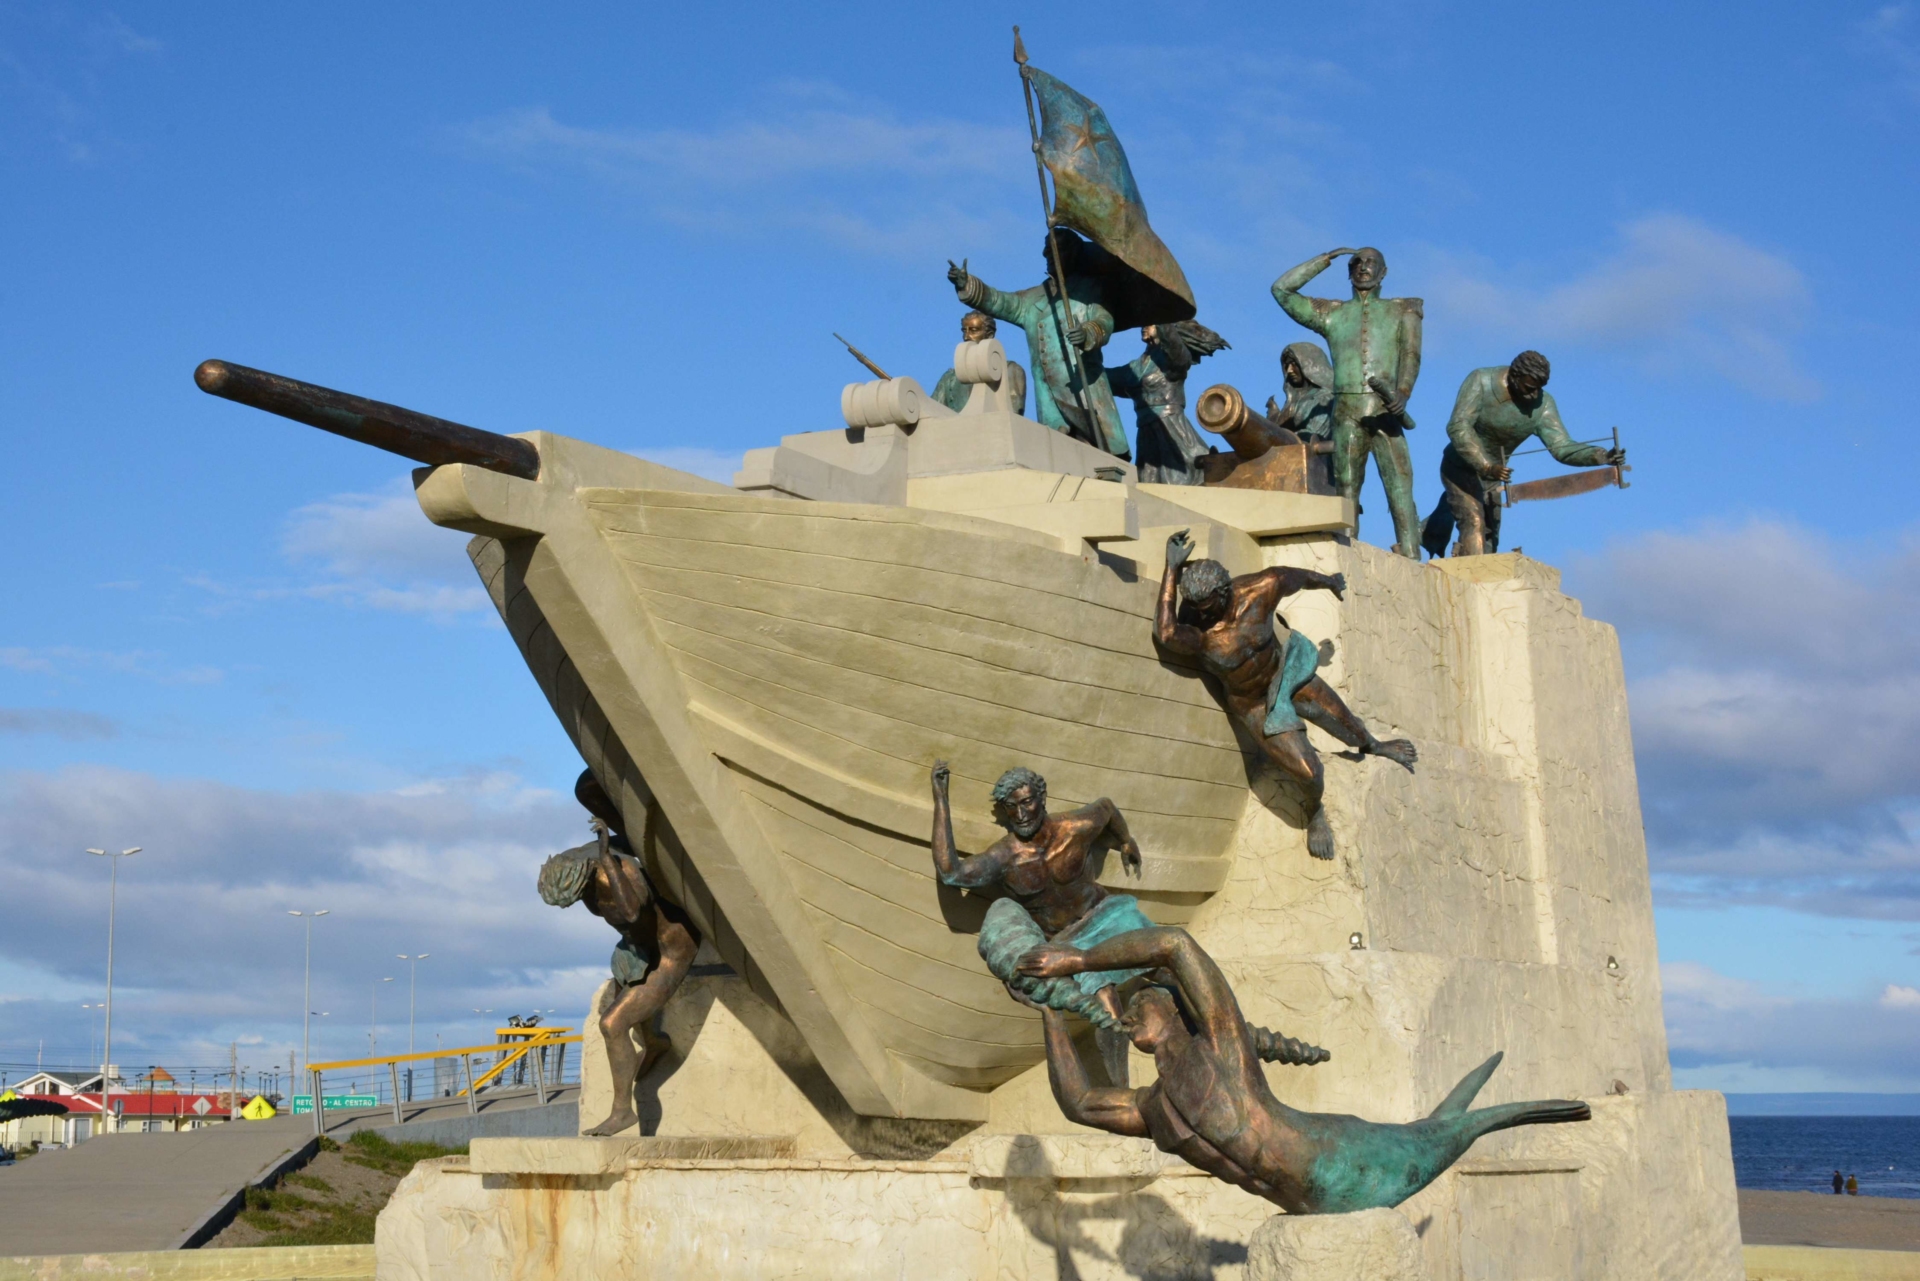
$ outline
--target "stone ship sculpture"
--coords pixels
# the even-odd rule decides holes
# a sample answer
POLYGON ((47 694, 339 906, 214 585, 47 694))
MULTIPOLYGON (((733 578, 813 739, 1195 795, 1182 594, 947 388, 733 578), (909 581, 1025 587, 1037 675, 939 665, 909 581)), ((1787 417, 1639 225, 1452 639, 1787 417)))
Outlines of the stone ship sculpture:
POLYGON ((748 453, 730 487, 552 432, 501 435, 221 361, 195 371, 201 389, 410 457, 426 518, 473 535, 468 553, 523 658, 588 768, 580 790, 605 830, 539 877, 548 902, 587 901, 625 940, 590 1008, 578 1139, 488 1139, 412 1173, 379 1219, 380 1278, 637 1276, 1281 1277, 1312 1256, 1317 1280, 1736 1281, 1741 1261, 1723 1100, 1672 1088, 1619 646, 1539 562, 1494 548, 1488 486, 1506 484, 1504 450, 1537 435, 1561 462, 1605 462, 1523 498, 1619 483, 1625 456, 1564 439, 1526 359, 1475 373, 1444 506, 1464 532, 1451 557, 1422 562, 1404 438, 1424 316, 1417 300, 1378 298, 1385 257, 1355 254, 1350 302, 1299 293, 1335 254, 1283 273, 1274 296, 1329 343, 1287 346, 1285 396, 1261 416, 1224 383, 1199 394, 1192 419, 1229 446, 1197 455, 1170 385, 1152 393, 1153 475, 1136 468, 1102 350, 1119 328, 1202 335, 1187 279, 1148 223, 1124 152, 1099 106, 1026 63, 1019 51, 1048 222, 1042 283, 1006 293, 951 265, 957 299, 1026 331, 1033 419, 1000 340, 973 321, 934 397, 908 376, 848 384, 833 422, 748 453), (1394 550, 1359 542, 1355 496, 1369 456, 1389 472, 1394 550))

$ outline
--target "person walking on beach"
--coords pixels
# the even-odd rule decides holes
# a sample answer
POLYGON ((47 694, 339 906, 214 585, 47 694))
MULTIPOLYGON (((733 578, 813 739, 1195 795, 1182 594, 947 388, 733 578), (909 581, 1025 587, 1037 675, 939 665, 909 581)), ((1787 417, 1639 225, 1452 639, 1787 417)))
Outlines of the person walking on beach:
POLYGON ((1834 1195, 1842 1195, 1844 1188, 1845 1179, 1840 1171, 1834 1170, 1832 1178, 1832 1187, 1834 1195))
POLYGON ((1859 1186, 1856 1176, 1850 1174, 1846 1177, 1845 1184, 1846 1194, 1856 1196, 1859 1194, 1859 1186))

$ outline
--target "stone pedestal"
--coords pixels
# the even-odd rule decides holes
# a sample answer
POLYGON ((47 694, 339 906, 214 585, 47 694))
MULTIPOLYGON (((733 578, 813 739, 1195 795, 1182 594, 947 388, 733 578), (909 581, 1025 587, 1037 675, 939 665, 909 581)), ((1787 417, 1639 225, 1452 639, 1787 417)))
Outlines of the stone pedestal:
POLYGON ((1421 1252, 1419 1238, 1406 1217, 1395 1210, 1375 1209, 1348 1214, 1317 1216, 1275 1216, 1255 1230, 1248 1244, 1247 1281, 1429 1281, 1431 1276, 1421 1252))
MULTIPOLYGON (((1331 1049, 1327 1065, 1266 1068, 1275 1095, 1294 1107, 1402 1122, 1428 1113, 1464 1073, 1497 1049, 1507 1057, 1478 1102, 1581 1097, 1593 1105, 1591 1122, 1505 1131, 1482 1140, 1450 1172, 1393 1212, 1275 1223, 1273 1206, 1132 1140, 1093 1134, 1063 1120, 1039 1064, 969 1093, 984 1121, 865 1116, 847 1103, 800 1030, 749 981, 714 969, 688 981, 664 1018, 675 1048, 636 1092, 642 1132, 611 1140, 476 1140, 470 1158, 422 1164, 402 1185, 378 1222, 381 1280, 616 1276, 1057 1279, 1369 1275, 1471 1281, 1740 1281, 1742 1266, 1725 1106, 1719 1095, 1670 1088, 1647 869, 1617 643, 1611 629, 1583 617, 1550 568, 1514 554, 1415 564, 1378 549, 1316 535, 1259 541, 1263 561, 1346 573, 1348 600, 1310 592, 1287 602, 1290 624, 1336 647, 1325 675, 1380 737, 1412 737, 1422 752, 1416 774, 1377 759, 1350 761, 1316 731, 1339 858, 1311 860, 1290 789, 1257 770, 1232 838, 1230 871, 1211 894, 1162 894, 1146 907, 1183 923, 1223 967, 1249 1019, 1331 1049)), ((604 1059, 589 1036, 581 1114, 586 1125, 606 1114, 604 1059)), ((848 859, 848 883, 895 872, 848 859)), ((1150 1081, 1152 1062, 1135 1055, 1130 1084, 1150 1081)), ((899 857, 900 874, 920 869, 923 846, 899 857)), ((865 929, 854 910, 834 929, 865 929)), ((878 993, 895 975, 863 976, 878 993)))

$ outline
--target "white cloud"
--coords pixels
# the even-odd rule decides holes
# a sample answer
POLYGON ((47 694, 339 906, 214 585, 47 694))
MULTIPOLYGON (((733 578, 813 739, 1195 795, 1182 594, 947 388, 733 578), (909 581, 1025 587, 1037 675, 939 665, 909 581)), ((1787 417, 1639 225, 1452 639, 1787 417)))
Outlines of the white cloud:
POLYGON ((1691 962, 1661 966, 1671 1058, 1676 1071, 1697 1079, 1748 1078, 1746 1088, 1833 1088, 1906 1091, 1920 1089, 1920 990, 1890 984, 1877 1000, 1832 998, 1812 999, 1784 996, 1691 962))
POLYGON ((1690 373, 1702 367, 1758 395, 1803 401, 1819 395, 1819 384, 1798 362, 1790 344, 1806 323, 1812 296, 1802 272, 1787 259, 1691 217, 1660 213, 1623 224, 1614 250, 1575 278, 1555 285, 1522 284, 1484 263, 1446 257, 1434 265, 1427 293, 1436 316, 1444 308, 1451 324, 1474 325, 1515 342, 1549 348, 1556 344, 1582 344, 1624 352, 1650 369, 1669 376, 1690 373))
POLYGON ((109 718, 91 713, 59 708, 0 708, 0 734, 47 735, 71 740, 112 738, 118 733, 117 726, 109 718))
POLYGON ((913 259, 963 243, 993 242, 1024 231, 1032 225, 1006 208, 1019 193, 1017 158, 1027 154, 1028 142, 1018 131, 962 118, 905 119, 890 108, 817 83, 792 82, 769 87, 762 113, 709 128, 597 128, 562 122, 546 107, 525 108, 470 123, 457 132, 458 142, 477 156, 522 167, 584 173, 632 195, 656 217, 700 232, 734 234, 799 231, 859 253, 913 259))
POLYGON ((211 597, 216 612, 250 603, 303 599, 426 616, 443 621, 464 614, 493 612, 464 551, 469 536, 435 526, 423 516, 404 479, 376 492, 339 494, 297 509, 288 516, 281 537, 281 552, 291 562, 317 570, 316 576, 303 582, 227 583, 199 573, 185 580, 211 597))
POLYGON ((201 685, 218 683, 225 678, 222 669, 208 665, 174 666, 164 654, 146 650, 106 651, 69 646, 25 647, 0 647, 0 666, 22 672, 42 674, 70 679, 85 671, 102 671, 138 677, 169 685, 201 685))
POLYGON ((1873 59, 1892 71, 1896 88, 1900 95, 1911 100, 1920 100, 1920 32, 1917 32, 1911 4, 1881 5, 1866 19, 1857 23, 1854 30, 1861 45, 1873 59))
POLYGON ((1573 563, 1568 578, 1593 615, 1618 625, 1629 664, 1634 738, 1654 868, 1665 900, 1773 902, 1832 915, 1920 919, 1920 531, 1872 544, 1846 544, 1791 522, 1756 518, 1745 523, 1641 535, 1573 563))
POLYGON ((609 928, 580 909, 562 912, 539 901, 534 879, 545 856, 586 839, 585 815, 560 790, 571 778, 542 786, 499 772, 418 780, 423 785, 381 792, 271 792, 92 767, 0 774, 0 880, 33 911, 11 914, 0 936, 0 998, 0 1045, 31 1035, 85 1049, 88 1030, 78 1003, 98 988, 104 956, 106 867, 83 846, 145 847, 119 868, 115 1037, 128 1061, 153 1061, 250 1034, 278 1045, 297 1035, 302 972, 301 932, 285 911, 325 906, 331 914, 314 929, 315 1008, 335 1011, 332 1052, 364 1047, 369 984, 405 972, 395 953, 428 952, 420 970, 421 1025, 430 1048, 433 1028, 457 1024, 473 1006, 509 1011, 558 1006, 577 1018, 615 940, 609 928))
POLYGON ((377 578, 446 581, 473 574, 463 551, 467 536, 432 525, 421 512, 409 484, 402 480, 377 493, 344 493, 297 509, 287 519, 280 546, 290 558, 322 560, 330 572, 343 578, 377 578))

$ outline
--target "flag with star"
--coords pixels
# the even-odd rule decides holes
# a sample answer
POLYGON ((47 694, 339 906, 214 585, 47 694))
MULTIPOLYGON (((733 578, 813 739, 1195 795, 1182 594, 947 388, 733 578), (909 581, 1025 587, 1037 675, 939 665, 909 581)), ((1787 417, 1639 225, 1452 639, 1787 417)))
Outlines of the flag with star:
POLYGON ((1196 311, 1191 289, 1178 263, 1151 227, 1127 157, 1102 108, 1057 78, 1032 66, 1022 68, 1035 93, 1041 119, 1040 156, 1054 181, 1054 222, 1087 236, 1131 269, 1112 306, 1119 329, 1191 319, 1196 311))

